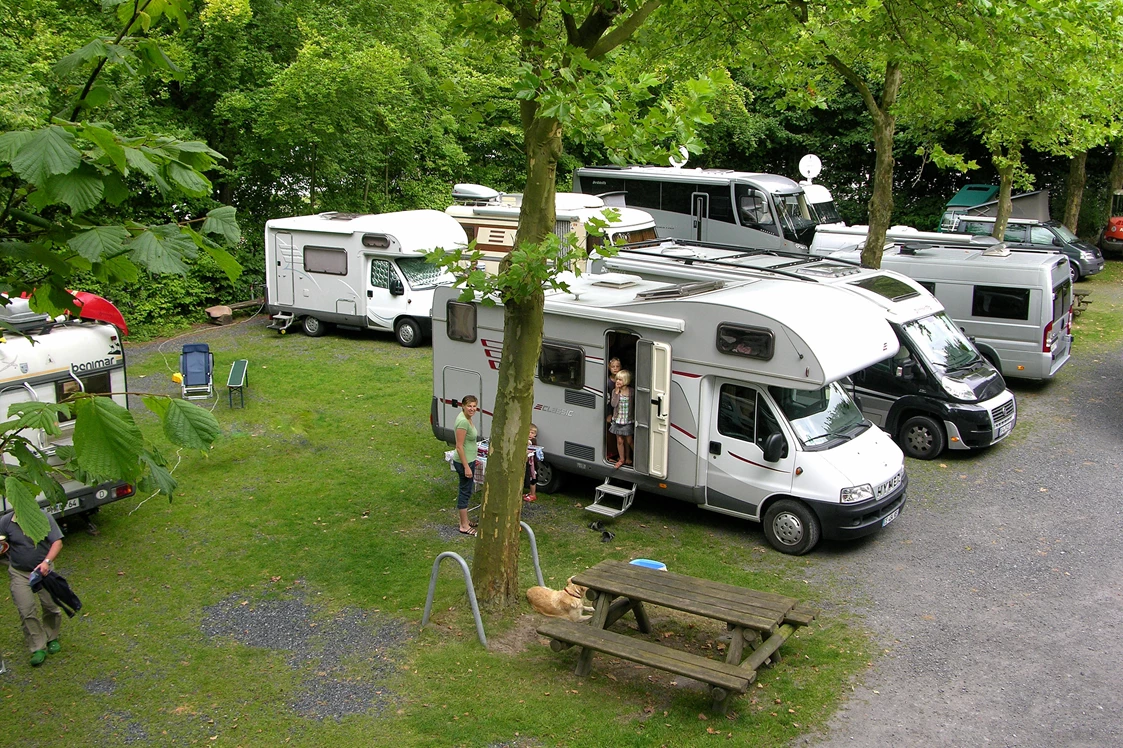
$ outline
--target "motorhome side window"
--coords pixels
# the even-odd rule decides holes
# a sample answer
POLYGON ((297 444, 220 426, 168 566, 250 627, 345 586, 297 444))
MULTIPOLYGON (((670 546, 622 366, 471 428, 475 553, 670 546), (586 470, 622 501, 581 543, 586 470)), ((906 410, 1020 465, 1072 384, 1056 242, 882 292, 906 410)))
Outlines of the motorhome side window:
POLYGON ((925 281, 915 281, 933 295, 937 294, 936 293, 936 286, 935 282, 925 281))
POLYGON ((718 419, 718 431, 722 435, 748 442, 755 442, 757 398, 757 391, 751 388, 730 384, 722 384, 720 392, 718 419))
POLYGON ((450 301, 446 305, 447 333, 448 339, 471 343, 477 340, 477 313, 476 304, 450 301))
POLYGON ((371 285, 376 288, 389 288, 390 271, 389 261, 385 260, 373 260, 371 267, 371 285))
POLYGON ((763 192, 744 184, 736 184, 734 191, 735 199, 740 218, 741 225, 774 234, 778 236, 779 232, 768 206, 768 196, 763 192))
POLYGON ((543 342, 538 367, 538 377, 542 382, 568 388, 579 389, 584 386, 583 377, 585 368, 583 351, 578 348, 543 342))
POLYGON ((720 324, 717 329, 717 338, 716 345, 718 350, 723 353, 757 359, 768 360, 772 358, 774 350, 774 337, 772 331, 767 329, 724 324, 720 324))
POLYGON ((972 316, 979 317, 988 317, 1004 319, 1029 320, 1030 298, 1030 290, 1026 289, 999 287, 975 286, 973 291, 972 316))
MULTIPOLYGON (((56 402, 63 402, 72 396, 82 391, 92 394, 109 394, 112 390, 109 372, 102 372, 78 378, 82 381, 80 386, 78 381, 70 378, 56 382, 56 402)), ((59 416, 59 422, 64 423, 74 420, 74 412, 68 417, 59 416)))
POLYGON ((343 249, 308 246, 304 246, 304 268, 306 272, 339 275, 347 275, 347 252, 343 249))

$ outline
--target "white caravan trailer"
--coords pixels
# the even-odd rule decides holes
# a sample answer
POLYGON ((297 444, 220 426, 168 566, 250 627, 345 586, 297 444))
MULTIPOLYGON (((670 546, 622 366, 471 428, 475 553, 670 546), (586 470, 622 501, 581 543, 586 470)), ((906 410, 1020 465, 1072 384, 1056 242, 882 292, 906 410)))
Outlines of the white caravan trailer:
POLYGON ((645 210, 654 217, 659 237, 752 246, 761 248, 806 252, 816 228, 801 186, 789 178, 777 175, 717 169, 691 169, 647 166, 607 167, 581 167, 574 173, 574 191, 602 196, 622 193, 627 205, 645 210))
MULTIPOLYGON (((1006 378, 1051 379, 1070 358, 1073 291, 1067 258, 1060 252, 1009 248, 989 237, 975 237, 973 242, 948 246, 943 243, 905 242, 886 245, 880 267, 911 277, 933 294, 943 304, 949 317, 967 334, 978 349, 1006 378)), ((860 252, 856 249, 833 252, 829 257, 859 262, 860 252)))
MULTIPOLYGON (((897 336, 901 348, 895 356, 850 375, 863 414, 898 439, 907 456, 931 460, 947 449, 964 449, 988 447, 1010 435, 1016 422, 1016 402, 1001 376, 948 317, 939 301, 917 282, 893 271, 865 269, 854 263, 778 252, 667 241, 624 248, 618 256, 598 261, 597 267, 675 281, 759 277, 788 278, 797 283, 829 285, 868 300, 879 308, 897 336)), ((834 315, 834 309, 823 309, 821 314, 834 315)))
POLYGON ((465 233, 455 220, 441 212, 427 209, 375 215, 332 212, 267 221, 265 232, 265 262, 268 309, 273 321, 270 327, 283 332, 298 321, 303 332, 313 337, 325 334, 332 324, 350 328, 393 331, 399 344, 416 348, 429 335, 433 288, 454 281, 452 276, 427 263, 424 254, 437 247, 450 250, 467 245, 465 233))
MULTIPOLYGON (((655 221, 649 213, 629 207, 611 206, 599 197, 576 193, 557 193, 555 205, 555 234, 562 238, 573 233, 578 245, 588 251, 593 250, 606 239, 623 244, 656 239, 655 221), (594 218, 604 220, 604 210, 610 206, 618 213, 619 218, 603 230, 604 237, 589 234, 585 224, 594 218)), ((499 264, 514 247, 523 195, 502 193, 481 185, 457 184, 452 192, 457 204, 448 207, 445 212, 457 220, 465 231, 469 240, 477 240, 476 248, 484 253, 484 265, 489 272, 496 272, 499 264)))
MULTIPOLYGON (((13 299, 0 309, 0 318, 24 335, 8 333, 0 340, 0 412, 6 415, 11 405, 28 401, 58 403, 77 392, 112 393, 117 404, 127 408, 125 359, 119 332, 112 324, 62 318, 55 319, 30 311, 27 299, 13 299)), ((65 492, 65 502, 52 503, 44 494, 38 497, 41 506, 57 518, 93 514, 102 505, 133 495, 135 487, 122 481, 112 481, 90 486, 59 474, 56 478, 65 492)), ((56 447, 73 445, 74 422, 72 418, 60 421, 61 435, 54 436, 41 429, 25 429, 20 432, 50 463, 57 464, 56 447)), ((4 453, 3 458, 7 464, 18 464, 14 455, 4 453)), ((12 507, 0 496, 0 515, 12 507)))
MULTIPOLYGON (((825 286, 766 279, 674 284, 623 274, 568 276, 570 292, 548 292, 545 300, 544 339, 534 387, 534 419, 545 458, 539 470, 539 486, 554 491, 561 471, 606 479, 589 510, 612 517, 627 509, 637 489, 677 498, 709 510, 762 523, 769 542, 783 553, 809 552, 820 537, 843 540, 873 533, 896 519, 904 503, 906 482, 901 451, 888 435, 865 420, 839 380, 897 352, 897 340, 880 311, 864 299, 825 286), (618 357, 633 376, 636 395, 634 464, 614 471, 605 420, 607 361, 618 357), (621 509, 601 504, 606 495, 622 498, 621 509), (824 319, 818 309, 838 310, 824 319)), ((450 442, 462 397, 473 394, 480 399, 479 432, 485 438, 490 432, 504 332, 503 307, 459 302, 459 289, 441 288, 434 304, 434 393, 430 420, 436 437, 450 442)))

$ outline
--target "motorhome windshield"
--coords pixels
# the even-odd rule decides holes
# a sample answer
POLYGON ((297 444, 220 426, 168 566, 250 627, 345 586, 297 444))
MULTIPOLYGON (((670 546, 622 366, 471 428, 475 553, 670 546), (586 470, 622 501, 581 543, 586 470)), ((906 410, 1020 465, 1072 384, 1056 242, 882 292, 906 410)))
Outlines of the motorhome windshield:
POLYGON ((785 238, 792 241, 804 244, 810 244, 816 223, 808 217, 808 211, 804 198, 801 193, 787 195, 779 194, 774 195, 776 206, 779 212, 785 238))
POLYGON ((430 264, 422 257, 406 257, 397 259, 398 265, 411 288, 416 290, 436 286, 440 281, 442 274, 442 270, 430 264))
POLYGON ((950 372, 970 366, 980 359, 978 353, 965 336, 943 312, 905 323, 902 328, 914 353, 920 356, 936 369, 945 372, 950 372))
POLYGON ((828 202, 808 203, 809 211, 815 223, 820 224, 833 224, 842 223, 843 221, 833 201, 826 201, 828 202))
POLYGON ((821 446, 837 439, 851 439, 870 425, 862 415, 856 404, 836 381, 818 390, 801 390, 771 386, 769 391, 790 423, 805 447, 821 446))

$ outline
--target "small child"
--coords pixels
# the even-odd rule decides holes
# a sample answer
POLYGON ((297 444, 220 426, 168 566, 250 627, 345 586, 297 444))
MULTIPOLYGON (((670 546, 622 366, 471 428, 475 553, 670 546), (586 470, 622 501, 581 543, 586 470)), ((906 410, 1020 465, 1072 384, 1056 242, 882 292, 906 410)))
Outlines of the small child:
POLYGON ((527 461, 524 476, 524 492, 523 501, 532 502, 536 500, 537 465, 540 458, 541 451, 537 446, 537 427, 532 423, 529 427, 527 453, 527 461))
MULTIPOLYGON (((620 372, 623 367, 619 358, 613 357, 607 363, 607 379, 604 393, 605 413, 611 423, 611 415, 614 409, 615 385, 615 380, 616 374, 620 372)), ((609 429, 606 442, 606 459, 611 460, 617 459, 618 455, 614 453, 616 440, 609 429)))
POLYGON ((633 389, 630 385, 631 378, 630 371, 622 370, 615 376, 615 388, 612 395, 613 413, 608 417, 609 431, 617 437, 618 456, 614 467, 618 469, 623 465, 633 465, 632 457, 634 426, 631 404, 633 389))

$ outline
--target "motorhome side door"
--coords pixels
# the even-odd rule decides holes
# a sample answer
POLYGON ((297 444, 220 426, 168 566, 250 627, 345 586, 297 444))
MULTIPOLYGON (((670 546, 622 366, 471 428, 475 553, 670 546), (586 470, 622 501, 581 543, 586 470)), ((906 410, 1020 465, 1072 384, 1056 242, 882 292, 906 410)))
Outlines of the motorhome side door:
POLYGON ((718 380, 713 391, 708 443, 700 442, 707 449, 706 500, 709 507, 756 518, 763 500, 772 495, 789 493, 792 486, 795 450, 777 418, 775 409, 762 391, 746 383, 729 380, 718 380), (765 446, 776 433, 783 443, 778 460, 772 461, 765 460, 765 446))
POLYGON ((694 239, 698 241, 705 241, 707 238, 707 228, 709 212, 709 203, 710 195, 704 192, 693 192, 691 195, 691 211, 694 239))
POLYGON ((641 340, 636 343, 636 357, 634 389, 635 408, 634 469, 638 472, 661 478, 666 478, 669 444, 669 422, 671 351, 670 346, 649 340, 641 340))
POLYGON ((294 247, 292 234, 287 232, 279 232, 274 235, 276 259, 276 276, 278 297, 276 301, 278 305, 290 306, 294 304, 294 273, 293 269, 294 261, 294 247))
POLYGON ((368 257, 369 267, 366 295, 367 299, 366 317, 368 326, 376 329, 393 330, 396 318, 408 311, 407 297, 409 289, 392 259, 379 257, 368 257))

